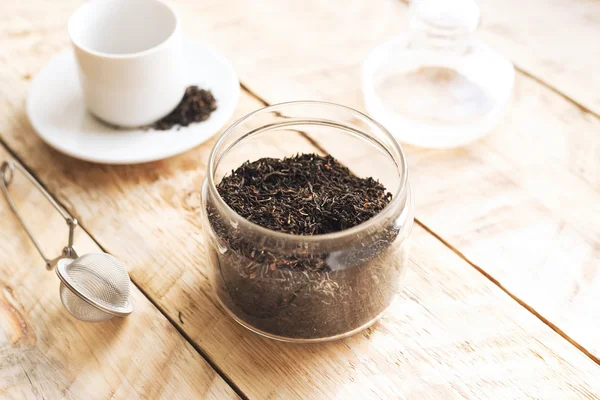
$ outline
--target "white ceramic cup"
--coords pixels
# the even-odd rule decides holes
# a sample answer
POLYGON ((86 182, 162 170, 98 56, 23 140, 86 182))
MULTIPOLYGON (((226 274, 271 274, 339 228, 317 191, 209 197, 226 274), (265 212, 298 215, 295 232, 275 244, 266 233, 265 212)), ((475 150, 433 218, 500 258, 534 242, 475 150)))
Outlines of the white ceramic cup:
POLYGON ((183 97, 186 86, 182 42, 178 16, 169 5, 159 0, 90 0, 82 5, 69 19, 68 30, 79 68, 80 81, 86 106, 93 115, 111 124, 124 127, 137 127, 150 124, 165 116, 174 109, 183 97))

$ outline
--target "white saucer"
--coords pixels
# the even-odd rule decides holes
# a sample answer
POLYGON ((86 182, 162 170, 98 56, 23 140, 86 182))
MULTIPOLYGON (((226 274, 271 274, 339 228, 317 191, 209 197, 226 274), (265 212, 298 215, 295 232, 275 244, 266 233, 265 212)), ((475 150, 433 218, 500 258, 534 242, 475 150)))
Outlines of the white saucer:
POLYGON ((239 82, 232 66, 227 59, 214 50, 201 43, 188 38, 183 41, 188 64, 189 83, 211 90, 217 102, 217 110, 213 112, 208 120, 184 127, 163 131, 136 129, 114 129, 102 123, 87 112, 82 96, 78 78, 76 62, 72 50, 64 51, 53 58, 45 69, 34 79, 28 95, 26 108, 31 123, 41 138, 49 145, 57 150, 73 157, 92 162, 114 164, 130 164, 160 160, 186 151, 204 142, 219 131, 231 118, 239 98, 239 82))

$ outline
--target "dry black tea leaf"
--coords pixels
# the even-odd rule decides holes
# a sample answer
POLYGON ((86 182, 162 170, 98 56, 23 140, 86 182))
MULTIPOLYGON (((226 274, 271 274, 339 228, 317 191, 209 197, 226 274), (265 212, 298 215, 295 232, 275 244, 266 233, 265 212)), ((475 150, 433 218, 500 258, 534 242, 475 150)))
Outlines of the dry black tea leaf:
POLYGON ((217 109, 216 101, 211 92, 200 88, 197 86, 189 86, 186 90, 183 98, 176 108, 169 114, 152 125, 151 128, 155 130, 168 130, 174 127, 186 127, 193 123, 204 121, 208 119, 213 111, 217 109))
POLYGON ((231 208, 246 219, 264 227, 277 231, 301 235, 327 234, 350 228, 368 220, 377 214, 390 202, 392 195, 378 182, 371 178, 360 178, 351 173, 348 168, 339 163, 331 156, 324 157, 314 154, 304 154, 284 159, 264 158, 251 163, 247 162, 222 180, 217 188, 220 195, 231 208))

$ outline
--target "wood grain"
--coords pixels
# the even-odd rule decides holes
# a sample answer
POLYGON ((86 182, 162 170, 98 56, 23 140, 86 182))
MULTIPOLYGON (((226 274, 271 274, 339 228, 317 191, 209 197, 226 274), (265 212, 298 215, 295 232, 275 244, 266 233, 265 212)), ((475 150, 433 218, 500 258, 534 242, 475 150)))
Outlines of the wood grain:
MULTIPOLYGON (((198 211, 200 186, 212 141, 180 156, 159 162, 133 166, 103 166, 76 161, 52 151, 38 140, 24 116, 23 103, 28 85, 27 76, 40 70, 54 52, 66 46, 66 39, 59 32, 68 14, 67 6, 47 7, 20 6, 16 18, 3 16, 9 27, 22 22, 37 25, 24 39, 11 39, 10 51, 0 59, 5 72, 0 83, 8 95, 0 100, 0 136, 31 168, 102 246, 126 262, 134 280, 216 365, 250 398, 420 398, 437 399, 460 398, 486 399, 493 398, 598 399, 600 367, 533 316, 423 229, 415 227, 412 237, 411 267, 406 275, 404 293, 392 310, 374 327, 349 339, 322 345, 301 346, 279 343, 260 338, 235 324, 216 304, 208 283, 198 211)), ((214 33, 204 38, 211 40, 219 25, 233 23, 243 27, 247 22, 216 18, 233 14, 234 9, 215 3, 194 3, 184 8, 188 30, 200 25, 214 33)), ((237 111, 238 117, 261 105, 244 94, 237 111)), ((310 143, 299 138, 292 142, 271 144, 276 148, 310 149, 310 143)), ((281 91, 300 86, 294 81, 282 79, 281 91)), ((260 57, 240 56, 241 63, 266 62, 260 57)), ((259 5, 259 9, 275 18, 277 10, 259 5)), ((112 349, 120 362, 130 363, 130 359, 112 349)), ((249 45, 250 39, 238 32, 236 40, 249 45)), ((361 10, 354 7, 351 16, 361 18, 361 10)), ((274 75, 284 75, 274 64, 274 75)), ((288 29, 282 31, 282 43, 286 38, 288 29)), ((254 46, 255 56, 262 51, 254 46)), ((327 18, 319 17, 317 26, 327 18)), ((219 45, 225 52, 232 48, 219 45)))
POLYGON ((45 148, 31 135, 34 147, 17 151, 31 161, 31 165, 62 201, 69 199, 70 207, 101 244, 130 264, 133 278, 240 389, 250 398, 428 398, 437 399, 460 398, 586 398, 595 399, 600 392, 599 367, 520 306, 425 231, 416 226, 412 236, 413 249, 403 295, 381 322, 374 327, 349 339, 324 345, 302 346, 279 343, 260 338, 237 325, 216 304, 207 281, 198 211, 198 187, 204 168, 203 164, 209 145, 170 160, 134 167, 109 167, 86 164, 59 155, 45 148), (36 160, 26 155, 32 153, 38 154, 36 160), (44 167, 51 160, 54 167, 44 167))
MULTIPOLYGON (((132 317, 124 319, 116 318, 106 322, 93 324, 77 321, 63 308, 59 294, 59 280, 53 272, 47 272, 41 259, 2 196, 0 204, 0 396, 4 399, 59 399, 119 398, 138 399, 161 398, 205 398, 220 399, 237 397, 234 392, 155 307, 135 287, 133 293, 136 310, 132 317)), ((42 196, 21 176, 16 176, 11 191, 27 222, 36 231, 36 237, 46 249, 52 249, 52 256, 58 255, 67 241, 67 227, 62 218, 42 196)), ((80 254, 100 251, 99 247, 81 230, 77 230, 75 245, 80 254)), ((8 158, 9 154, 0 146, 0 161, 8 158)))
MULTIPOLYGON (((489 137, 465 148, 449 151, 427 150, 406 146, 419 220, 581 345, 597 358, 600 352, 600 247, 600 120, 528 76, 517 74, 514 96, 504 121, 489 137)), ((249 88, 271 103, 300 99, 322 99, 363 109, 359 80, 361 63, 374 46, 404 29, 406 5, 400 1, 362 2, 262 2, 258 8, 240 1, 228 0, 227 7, 232 13, 220 13, 221 5, 185 3, 186 15, 197 15, 203 22, 190 27, 196 36, 206 36, 227 50, 249 88), (254 34, 233 40, 241 29, 254 34)), ((528 3, 515 19, 518 25, 532 19, 534 7, 528 3)), ((496 18, 509 24, 508 6, 503 3, 496 18)), ((592 35, 582 35, 576 47, 591 46, 592 35)), ((357 153, 352 165, 368 162, 357 153)), ((486 14, 493 14, 493 7, 488 3, 486 14)), ((550 18, 540 11, 535 18, 550 18)), ((335 143, 321 143, 326 147, 340 146, 335 143)), ((564 43, 553 54, 558 58, 564 43)), ((527 37, 518 47, 533 39, 527 37)), ((532 29, 543 30, 534 23, 532 29)))

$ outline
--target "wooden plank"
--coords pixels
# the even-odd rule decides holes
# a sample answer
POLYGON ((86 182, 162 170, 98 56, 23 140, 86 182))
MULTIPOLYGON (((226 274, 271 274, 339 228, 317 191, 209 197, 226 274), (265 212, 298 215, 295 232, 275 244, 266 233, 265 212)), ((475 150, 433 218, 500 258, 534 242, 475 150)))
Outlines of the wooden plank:
POLYGON ((237 325, 216 304, 208 283, 198 211, 198 190, 210 144, 169 160, 140 166, 120 167, 97 166, 76 161, 50 151, 38 142, 25 125, 16 125, 28 144, 24 147, 17 145, 19 155, 37 154, 30 164, 62 201, 68 199, 71 208, 99 242, 130 265, 133 278, 249 398, 423 398, 442 399, 463 397, 470 398, 597 398, 600 392, 599 367, 520 306, 421 228, 415 227, 412 239, 413 251, 402 297, 380 323, 363 333, 342 341, 322 345, 302 346, 279 343, 260 338, 237 325))
MULTIPOLYGON (((432 151, 406 146, 417 204, 417 217, 472 261, 501 282, 506 288, 531 306, 598 358, 600 351, 600 261, 600 120, 524 74, 518 74, 513 99, 504 121, 489 137, 470 146, 454 151, 432 151)), ((188 15, 198 15, 202 22, 191 27, 197 36, 207 36, 225 48, 250 88, 272 103, 297 99, 324 99, 363 109, 359 80, 361 63, 374 46, 404 28, 401 23, 406 17, 406 5, 401 2, 344 2, 263 2, 261 7, 252 7, 240 1, 230 0, 225 5, 205 4, 186 4, 188 15), (241 29, 254 34, 233 40, 241 29), (220 12, 221 6, 233 11, 226 14, 220 12)), ((358 152, 352 165, 368 162, 358 152)))
MULTIPOLYGON (((93 324, 81 322, 71 317, 61 304, 59 293, 59 281, 55 274, 45 270, 44 263, 20 226, 4 198, 0 196, 0 333, 0 397, 5 399, 108 398, 205 398, 220 399, 237 397, 234 392, 155 307, 134 287, 133 294, 136 310, 132 317, 125 319, 116 318, 106 322, 93 324)), ((58 255, 67 241, 67 228, 62 218, 42 196, 24 178, 17 176, 10 189, 24 216, 43 246, 58 255)), ((83 231, 78 229, 75 244, 80 254, 101 251, 96 243, 83 231)), ((0 145, 0 161, 11 157, 0 145)))
MULTIPOLYGON (((28 54, 42 41, 42 36, 32 32, 33 41, 16 46, 2 84, 10 95, 1 101, 0 135, 31 167, 102 245, 130 265, 133 278, 153 300, 157 302, 200 348, 251 398, 362 398, 373 397, 446 399, 459 397, 480 398, 598 398, 600 383, 597 379, 600 367, 531 315, 430 235, 417 227, 412 240, 414 248, 402 298, 377 326, 350 339, 322 345, 300 346, 272 342, 253 335, 231 321, 215 303, 207 281, 198 211, 200 186, 211 142, 180 156, 165 161, 135 166, 103 166, 80 162, 58 154, 42 144, 32 131, 25 117, 22 104, 28 84, 17 77, 38 71, 54 51, 66 45, 47 25, 39 23, 47 44, 34 58, 28 54)), ((248 112, 259 105, 244 95, 237 115, 248 112)), ((307 142, 294 141, 295 150, 304 151, 307 142)), ((40 12, 53 13, 56 9, 39 6, 40 12)), ((60 19, 58 12, 47 20, 60 19)))
MULTIPOLYGON (((347 340, 315 346, 297 346, 265 340, 239 327, 216 305, 208 283, 198 211, 199 189, 211 143, 169 160, 137 166, 102 166, 80 162, 58 154, 41 144, 26 121, 20 106, 5 105, 7 117, 0 131, 9 133, 1 135, 31 166, 101 244, 130 265, 133 278, 179 325, 194 342, 251 398, 373 397, 446 399, 450 397, 516 397, 573 398, 581 394, 593 399, 600 390, 600 383, 595 377, 600 368, 522 308, 422 229, 416 228, 413 237, 414 251, 403 297, 375 328, 347 340)), ((258 105, 244 96, 238 112, 245 113, 258 105)), ((305 151, 308 142, 294 141, 294 150, 305 151)))

